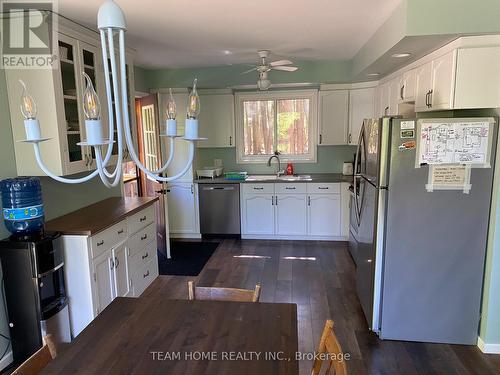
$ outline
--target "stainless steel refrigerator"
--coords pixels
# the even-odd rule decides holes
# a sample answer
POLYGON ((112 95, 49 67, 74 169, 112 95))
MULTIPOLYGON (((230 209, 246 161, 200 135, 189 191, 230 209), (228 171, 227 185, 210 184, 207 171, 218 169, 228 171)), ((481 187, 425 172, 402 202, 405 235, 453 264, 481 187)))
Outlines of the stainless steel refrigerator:
MULTIPOLYGON (((416 148, 410 143, 418 134, 401 130, 401 119, 385 117, 381 119, 369 119, 364 121, 358 144, 351 204, 350 250, 356 262, 356 276, 357 290, 368 324, 382 339, 461 344, 476 344, 480 317, 480 310, 495 155, 495 149, 491 147, 491 168, 472 168, 470 176, 471 189, 468 194, 458 190, 436 190, 429 193, 427 188, 429 165, 416 166, 416 148)), ((496 145, 496 131, 491 131, 492 144, 496 145)))

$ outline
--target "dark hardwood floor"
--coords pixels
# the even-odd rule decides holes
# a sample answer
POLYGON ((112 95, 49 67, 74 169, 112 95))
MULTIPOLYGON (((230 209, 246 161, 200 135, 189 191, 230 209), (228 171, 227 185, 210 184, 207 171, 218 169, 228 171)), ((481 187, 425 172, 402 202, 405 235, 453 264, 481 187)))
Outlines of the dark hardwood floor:
MULTIPOLYGON (((239 240, 226 239, 221 244, 198 277, 160 276, 143 294, 160 298, 187 298, 187 280, 195 280, 198 286, 220 286, 252 289, 259 281, 262 286, 261 302, 294 302, 298 307, 299 351, 311 352, 316 349, 325 320, 329 318, 335 322, 335 330, 344 351, 352 356, 347 363, 350 374, 478 374, 482 375, 500 374, 500 356, 482 354, 476 346, 466 346, 387 341, 382 341, 368 330, 355 289, 355 271, 353 262, 347 250, 346 242, 239 240), (262 256, 262 258, 241 258, 236 256, 241 255, 262 256), (286 257, 303 257, 303 259, 286 259, 286 257)), ((312 362, 302 361, 300 365, 301 374, 310 374, 312 362)))

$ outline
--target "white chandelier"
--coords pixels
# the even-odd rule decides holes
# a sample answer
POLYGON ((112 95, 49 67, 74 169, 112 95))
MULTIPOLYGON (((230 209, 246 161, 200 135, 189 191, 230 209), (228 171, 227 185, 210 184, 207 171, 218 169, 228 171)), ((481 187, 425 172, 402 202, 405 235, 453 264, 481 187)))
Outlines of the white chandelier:
POLYGON ((101 118, 100 101, 89 76, 83 72, 86 83, 86 87, 83 94, 83 104, 87 140, 77 145, 94 147, 97 169, 85 177, 71 179, 58 176, 52 173, 42 161, 39 144, 50 139, 41 137, 40 124, 36 117, 37 110, 35 102, 28 92, 26 85, 20 80, 23 90, 21 101, 21 111, 25 119, 26 142, 33 144, 36 159, 39 166, 46 175, 60 182, 72 184, 82 183, 90 180, 98 175, 106 187, 115 187, 121 182, 123 154, 124 152, 123 141, 124 136, 126 146, 132 159, 141 171, 151 178, 160 182, 171 182, 183 176, 191 166, 194 158, 195 148, 195 142, 204 139, 198 136, 198 117, 200 109, 199 97, 196 88, 196 78, 188 100, 187 117, 185 127, 185 134, 183 139, 189 142, 189 153, 185 168, 173 176, 165 177, 161 176, 173 161, 174 151, 174 139, 178 137, 176 119, 176 107, 171 90, 167 104, 166 132, 159 135, 170 139, 169 157, 165 164, 156 170, 149 170, 140 161, 134 148, 131 133, 128 106, 128 94, 125 59, 125 35, 126 28, 125 17, 120 7, 112 0, 105 0, 98 11, 98 26, 100 33, 109 119, 109 139, 104 139, 101 118), (114 128, 113 97, 116 116, 116 128, 118 147, 118 160, 114 170, 110 172, 107 167, 112 155, 114 139, 114 128), (119 48, 119 70, 117 70, 114 41, 114 34, 118 34, 119 48), (113 93, 111 88, 108 58, 111 69, 111 74, 113 93), (107 146, 106 155, 102 156, 103 146, 107 146))

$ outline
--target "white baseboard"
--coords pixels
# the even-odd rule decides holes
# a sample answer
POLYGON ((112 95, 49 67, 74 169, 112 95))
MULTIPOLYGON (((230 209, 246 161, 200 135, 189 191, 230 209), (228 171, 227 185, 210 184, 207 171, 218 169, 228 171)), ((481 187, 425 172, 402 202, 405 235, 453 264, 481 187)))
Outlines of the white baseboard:
POLYGON ((241 239, 250 239, 273 240, 285 240, 308 241, 348 241, 349 239, 348 237, 336 236, 306 236, 284 235, 261 235, 241 234, 241 239))
POLYGON ((482 337, 478 337, 477 345, 482 352, 488 354, 500 354, 500 344, 489 344, 484 342, 481 338, 482 337))
POLYGON ((9 351, 0 361, 0 371, 1 371, 11 364, 13 361, 13 356, 12 351, 9 351))
POLYGON ((190 239, 198 239, 202 238, 201 234, 197 233, 170 233, 170 238, 190 239))

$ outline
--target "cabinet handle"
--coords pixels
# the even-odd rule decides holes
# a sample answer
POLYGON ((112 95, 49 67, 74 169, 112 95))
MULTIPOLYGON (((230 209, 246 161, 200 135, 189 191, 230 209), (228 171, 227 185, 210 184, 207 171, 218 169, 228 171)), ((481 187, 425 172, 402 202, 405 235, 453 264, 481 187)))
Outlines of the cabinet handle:
POLYGON ((432 88, 429 92, 429 108, 432 108, 432 98, 433 92, 432 88))
POLYGON ((272 206, 274 206, 274 196, 272 196, 272 206))
POLYGON ((113 270, 115 265, 114 266, 114 262, 113 259, 110 259, 110 269, 113 270))
POLYGON ((229 136, 229 145, 232 146, 232 136, 229 136))
POLYGON ((191 194, 194 194, 194 189, 192 184, 190 187, 191 194))
POLYGON ((145 254, 145 255, 142 256, 142 260, 146 259, 146 257, 147 259, 149 255, 147 251, 145 254))
POLYGON ((150 271, 148 270, 144 275, 143 273, 143 278, 145 278, 149 276, 150 275, 150 271))
POLYGON ((426 93, 425 102, 426 107, 429 107, 429 100, 428 102, 429 95, 429 91, 426 93))
POLYGON ((119 234, 120 234, 124 233, 124 229, 121 229, 116 232, 119 234))
POLYGON ((401 88, 400 92, 400 96, 401 100, 404 100, 404 90, 405 86, 404 84, 401 88))
POLYGON ((328 187, 318 187, 319 190, 327 190, 330 188, 328 187))
POLYGON ((118 267, 120 263, 119 264, 119 260, 116 256, 114 259, 115 259, 115 268, 119 268, 118 267))
POLYGON ((275 201, 277 207, 278 204, 278 196, 275 196, 275 201))
POLYGON ((350 132, 348 139, 348 143, 352 143, 352 135, 350 132))
POLYGON ((254 190, 263 190, 263 187, 253 187, 254 190))
POLYGON ((144 217, 140 218, 140 222, 141 222, 145 221, 147 217, 146 216, 142 216, 144 217))
POLYGON ((141 236, 141 241, 147 239, 147 234, 144 234, 144 236, 141 236))
POLYGON ((319 144, 322 144, 322 134, 320 134, 319 137, 319 144))
POLYGON ((308 206, 312 205, 311 204, 311 198, 312 197, 308 196, 308 206))
POLYGON ((389 106, 388 106, 386 107, 385 107, 384 111, 384 115, 387 116, 389 108, 389 106))
POLYGON ((297 188, 295 187, 285 187, 286 190, 294 190, 297 188))
POLYGON ((100 246, 104 244, 104 240, 102 240, 96 243, 98 244, 95 245, 100 246))

